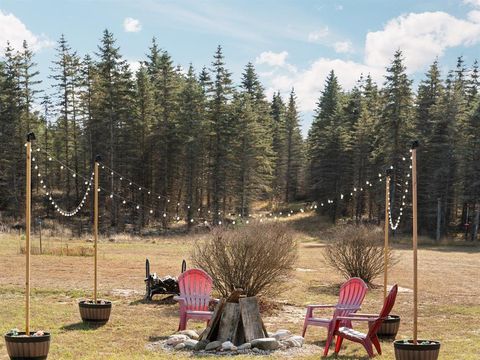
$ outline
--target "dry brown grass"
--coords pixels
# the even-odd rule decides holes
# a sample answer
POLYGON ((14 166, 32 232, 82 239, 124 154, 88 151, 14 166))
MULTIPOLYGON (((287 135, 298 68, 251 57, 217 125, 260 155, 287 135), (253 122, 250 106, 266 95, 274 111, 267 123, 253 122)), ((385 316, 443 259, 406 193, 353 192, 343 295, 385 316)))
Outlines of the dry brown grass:
MULTIPOLYGON (((31 255, 44 255, 67 256, 77 256, 90 257, 94 255, 94 251, 91 246, 77 245, 70 246, 68 244, 52 247, 48 247, 40 249, 39 245, 31 247, 31 255)), ((25 247, 23 244, 20 248, 20 254, 25 254, 25 247)))
MULTIPOLYGON (((194 243, 204 236, 198 235, 147 239, 135 238, 130 241, 126 238, 113 243, 103 238, 99 248, 100 295, 113 301, 112 320, 105 326, 94 330, 80 323, 77 301, 91 296, 93 277, 93 259, 85 257, 36 256, 32 259, 32 325, 36 329, 52 331, 52 343, 49 360, 116 360, 171 359, 171 355, 159 352, 152 353, 144 348, 149 342, 172 334, 178 326, 178 306, 158 303, 146 304, 140 301, 144 293, 144 261, 149 256, 153 270, 160 275, 179 274, 182 259, 187 259, 188 267, 192 265, 188 257, 194 243)), ((420 301, 419 335, 423 337, 442 341, 441 360, 478 360, 480 351, 480 281, 478 276, 480 268, 480 249, 468 247, 429 247, 419 249, 420 301)), ((343 280, 342 276, 328 267, 322 255, 325 244, 318 229, 326 226, 321 222, 304 216, 288 220, 289 226, 296 230, 296 238, 301 240, 296 268, 286 290, 276 297, 282 308, 274 314, 263 319, 270 332, 285 327, 298 335, 301 331, 306 304, 335 302, 339 285, 343 280)), ((18 253, 18 234, 0 235, 0 332, 6 333, 11 328, 23 326, 24 284, 24 256, 18 253)), ((389 275, 389 284, 397 283, 402 287, 393 312, 403 317, 398 338, 412 337, 412 294, 407 290, 412 288, 412 261, 411 245, 401 245, 396 248, 400 261, 389 275)), ((382 290, 368 291, 362 312, 378 312, 381 306, 382 290)), ((356 344, 345 342, 339 359, 366 359, 364 350, 356 344)), ((326 333, 322 328, 309 328, 306 339, 308 343, 323 346, 326 333)), ((382 343, 384 354, 379 359, 394 359, 391 343, 382 343)), ((8 359, 3 340, 0 344, 0 360, 8 359)), ((202 329, 204 323, 190 322, 189 328, 202 329)), ((73 240, 68 245, 85 245, 85 243, 73 240)), ((187 359, 187 354, 180 353, 174 358, 187 359)), ((318 354, 301 358, 318 360, 318 354)), ((47 242, 60 244, 60 239, 48 239, 47 242)))

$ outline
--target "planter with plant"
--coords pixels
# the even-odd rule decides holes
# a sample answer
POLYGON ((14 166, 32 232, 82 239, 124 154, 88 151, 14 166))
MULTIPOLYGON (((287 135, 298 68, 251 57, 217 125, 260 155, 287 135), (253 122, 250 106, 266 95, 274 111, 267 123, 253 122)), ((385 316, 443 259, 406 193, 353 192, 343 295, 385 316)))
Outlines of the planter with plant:
POLYGON ((413 302, 414 306, 413 313, 413 339, 405 340, 398 340, 394 342, 395 360, 438 360, 440 349, 440 342, 433 340, 418 340, 418 267, 417 246, 418 242, 417 219, 417 181, 416 170, 417 164, 416 157, 416 153, 418 145, 418 141, 414 141, 412 145, 411 155, 412 165, 412 196, 413 224, 413 283, 414 287, 413 291, 414 297, 413 302))
POLYGON ((112 304, 110 301, 97 299, 98 271, 98 205, 99 201, 98 197, 99 185, 99 163, 102 159, 97 155, 94 165, 94 222, 93 226, 94 240, 94 282, 93 299, 81 301, 79 303, 79 309, 81 317, 84 322, 100 325, 106 324, 109 320, 111 312, 112 304))
POLYGON ((21 332, 16 329, 10 330, 4 337, 5 339, 7 352, 11 360, 29 360, 27 359, 42 360, 47 359, 50 343, 50 333, 42 331, 30 331, 30 280, 31 264, 30 260, 31 250, 31 244, 30 240, 31 230, 31 164, 32 158, 31 141, 35 140, 35 136, 32 132, 27 135, 26 154, 26 207, 25 238, 26 242, 25 246, 26 264, 26 279, 25 327, 25 331, 21 332))

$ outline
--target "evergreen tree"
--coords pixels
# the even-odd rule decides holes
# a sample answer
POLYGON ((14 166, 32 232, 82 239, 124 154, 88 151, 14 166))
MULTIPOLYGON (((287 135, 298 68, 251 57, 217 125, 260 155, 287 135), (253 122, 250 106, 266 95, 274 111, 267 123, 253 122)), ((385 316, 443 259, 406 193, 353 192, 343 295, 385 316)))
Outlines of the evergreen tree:
POLYGON ((416 114, 416 133, 422 145, 418 158, 418 175, 419 209, 421 229, 432 236, 436 234, 437 211, 438 200, 445 207, 445 200, 443 188, 446 180, 449 179, 450 164, 444 163, 439 159, 451 156, 452 149, 446 140, 446 136, 451 136, 452 124, 445 123, 443 114, 444 110, 445 92, 437 62, 436 60, 430 67, 426 75, 426 79, 421 82, 418 92, 416 114))
MULTIPOLYGON (((92 128, 90 132, 92 136, 92 154, 104 154, 104 160, 110 167, 121 171, 125 169, 125 164, 120 161, 120 149, 126 147, 122 135, 126 134, 122 130, 132 119, 127 115, 132 106, 132 94, 133 84, 127 62, 122 58, 112 33, 105 29, 97 54, 98 60, 96 65, 95 100, 92 118, 92 128)), ((110 218, 112 227, 117 227, 117 209, 115 198, 110 198, 109 202, 110 218)), ((113 194, 116 190, 114 177, 110 177, 109 189, 113 194)))
POLYGON ((22 212, 20 208, 23 203, 24 173, 22 163, 25 152, 23 145, 25 141, 25 133, 22 133, 21 118, 23 103, 20 79, 21 64, 20 57, 8 41, 5 49, 2 78, 1 101, 2 105, 0 109, 1 115, 0 147, 2 156, 0 162, 1 171, 2 203, 6 206, 10 206, 11 212, 14 217, 18 217, 22 212))
POLYGON ((299 116, 296 103, 296 96, 293 88, 291 91, 285 116, 286 144, 286 162, 285 185, 285 202, 295 201, 300 191, 301 177, 301 170, 303 162, 303 141, 300 128, 299 120, 299 116))
POLYGON ((189 66, 185 85, 180 95, 180 111, 179 115, 180 125, 179 135, 183 140, 184 152, 184 167, 183 171, 185 179, 185 203, 184 209, 187 215, 187 224, 189 228, 193 225, 195 212, 201 205, 197 196, 201 184, 199 177, 201 160, 203 156, 201 143, 202 145, 205 135, 204 113, 202 112, 203 100, 204 95, 200 83, 197 81, 192 64, 189 66))
POLYGON ((274 157, 273 161, 272 192, 272 201, 275 207, 276 204, 284 201, 286 190, 286 181, 287 149, 286 114, 286 107, 279 93, 275 93, 273 97, 271 105, 272 129, 272 149, 274 157))
POLYGON ((253 65, 248 63, 242 76, 242 92, 235 97, 233 104, 234 117, 236 121, 235 135, 236 147, 233 158, 238 169, 237 192, 239 198, 238 212, 242 217, 250 215, 251 204, 254 199, 258 199, 270 192, 272 168, 272 152, 271 148, 272 142, 270 130, 270 116, 268 112, 268 107, 262 87, 255 72, 253 65))
POLYGON ((213 79, 211 89, 211 99, 210 110, 212 142, 212 168, 211 173, 213 218, 215 223, 219 222, 221 211, 225 212, 226 208, 227 190, 230 172, 230 167, 231 149, 229 145, 232 138, 232 127, 233 119, 230 113, 231 107, 230 102, 233 90, 232 87, 231 73, 226 69, 222 50, 222 46, 218 46, 214 58, 211 71, 213 75, 213 79))
POLYGON ((391 65, 388 67, 383 90, 384 104, 381 120, 379 124, 379 150, 377 154, 380 157, 375 160, 389 166, 393 166, 392 183, 392 191, 390 195, 392 210, 401 208, 403 201, 401 193, 404 189, 409 170, 406 161, 401 161, 405 157, 409 148, 409 140, 411 140, 413 124, 413 101, 411 87, 411 82, 406 73, 406 69, 402 52, 398 49, 394 55, 391 65))
POLYGON ((337 201, 342 191, 342 185, 340 176, 346 163, 343 152, 345 139, 344 138, 344 125, 342 122, 341 90, 336 76, 333 69, 329 74, 326 80, 325 87, 318 102, 314 120, 311 127, 308 139, 309 149, 311 192, 313 199, 319 203, 320 207, 324 206, 328 208, 328 213, 334 222, 337 215, 337 201))

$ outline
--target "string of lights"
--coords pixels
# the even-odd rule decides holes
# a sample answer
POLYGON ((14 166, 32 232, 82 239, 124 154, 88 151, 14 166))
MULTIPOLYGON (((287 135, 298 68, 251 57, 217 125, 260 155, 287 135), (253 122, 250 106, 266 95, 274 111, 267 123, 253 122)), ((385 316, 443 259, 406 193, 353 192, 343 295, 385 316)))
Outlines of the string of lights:
MULTIPOLYGON (((390 228, 394 231, 397 229, 400 224, 401 220, 401 218, 403 215, 404 206, 406 206, 406 198, 409 190, 408 189, 409 184, 410 172, 408 172, 406 176, 408 178, 405 182, 405 189, 403 190, 404 194, 402 196, 401 201, 401 205, 399 209, 399 213, 394 223, 394 220, 393 222, 392 210, 392 206, 391 201, 389 196, 388 209, 388 215, 390 228)), ((406 157, 402 157, 402 161, 407 161, 406 157)), ((410 165, 408 169, 412 169, 412 165, 410 165)), ((391 167, 389 168, 393 170, 393 166, 389 166, 391 167)), ((412 158, 410 155, 410 160, 412 160, 412 158)))
MULTIPOLYGON (((173 203, 170 198, 157 193, 146 187, 139 184, 103 163, 99 163, 102 170, 107 170, 107 175, 118 178, 119 182, 123 185, 128 187, 130 191, 137 191, 143 194, 151 197, 153 201, 149 202, 154 206, 142 206, 139 202, 125 197, 115 192, 109 191, 102 187, 97 188, 99 192, 103 192, 109 199, 117 198, 123 206, 132 206, 137 210, 141 210, 151 215, 158 213, 161 217, 166 218, 170 217, 166 209, 162 211, 155 210, 155 203, 163 199, 166 204, 173 203)), ((93 178, 93 172, 89 179, 77 173, 64 163, 38 147, 35 151, 44 153, 49 161, 56 161, 60 166, 60 170, 66 170, 71 172, 73 177, 79 177, 84 179, 87 187, 82 199, 76 207, 71 212, 61 208, 52 196, 52 191, 47 189, 46 181, 41 173, 38 172, 40 183, 45 191, 45 195, 54 207, 57 212, 64 216, 70 217, 76 215, 84 205, 92 188, 93 178)), ((335 198, 327 198, 325 202, 315 202, 309 205, 302 207, 299 211, 289 210, 287 211, 271 212, 254 216, 250 214, 242 217, 241 214, 228 213, 230 223, 234 225, 241 222, 248 224, 251 218, 255 219, 258 217, 261 223, 263 219, 270 220, 276 220, 281 217, 289 217, 296 213, 303 213, 307 210, 316 210, 319 206, 324 207, 335 202, 335 198)), ((409 179, 405 183, 406 187, 403 195, 399 214, 394 223, 390 202, 388 205, 389 223, 392 230, 396 230, 400 223, 406 201, 406 195, 408 191, 409 179)), ((172 219, 177 222, 183 220, 192 222, 201 222, 192 216, 189 221, 186 215, 184 220, 179 214, 179 210, 183 210, 188 211, 192 205, 177 202, 175 214, 172 219)), ((364 186, 355 186, 349 195, 353 197, 355 193, 365 191, 374 186, 374 181, 370 180, 366 180, 364 186)), ((345 200, 348 194, 341 193, 338 200, 345 200)), ((383 175, 379 172, 377 181, 382 183, 383 175)), ((198 216, 202 211, 202 207, 196 209, 198 216)), ((206 214, 211 215, 212 211, 207 209, 206 214)), ((219 211, 217 215, 222 215, 224 211, 219 211)), ((218 225, 222 225, 222 220, 218 220, 218 225)), ((205 224, 209 224, 208 220, 203 220, 205 224)), ((405 156, 401 160, 406 161, 405 156)), ((406 175, 410 178, 410 172, 406 175)), ((37 164, 34 169, 38 169, 37 164)), ((35 161, 34 156, 31 160, 35 161)))
MULTIPOLYGON (((86 202, 88 195, 91 190, 94 174, 92 172, 90 179, 85 179, 84 185, 86 186, 86 190, 80 201, 73 210, 67 210, 63 209, 53 197, 53 193, 51 189, 47 186, 47 182, 42 173, 38 171, 37 176, 40 184, 42 188, 45 192, 44 195, 59 214, 65 217, 70 217, 74 216, 82 209, 86 202)), ((73 178, 79 176, 75 171, 72 175, 73 178)), ((32 162, 36 162, 36 158, 32 156, 32 162)), ((34 166, 34 170, 38 170, 38 164, 34 166)), ((47 159, 50 161, 54 160, 54 158, 50 157, 47 159)), ((39 147, 36 151, 40 151, 39 147)))

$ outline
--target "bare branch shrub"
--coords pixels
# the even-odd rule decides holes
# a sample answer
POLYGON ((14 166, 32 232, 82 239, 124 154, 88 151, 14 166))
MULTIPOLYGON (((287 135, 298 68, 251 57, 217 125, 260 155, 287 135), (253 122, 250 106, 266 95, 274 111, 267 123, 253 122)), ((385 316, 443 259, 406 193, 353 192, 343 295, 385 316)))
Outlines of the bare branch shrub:
POLYGON ((195 245, 192 254, 193 263, 204 270, 212 277, 215 287, 225 298, 236 288, 242 288, 247 296, 264 295, 271 295, 278 292, 279 286, 293 268, 297 258, 297 245, 291 233, 284 225, 276 223, 266 224, 256 223, 236 229, 217 228, 213 230, 212 235, 205 241, 195 245))
MULTIPOLYGON (((383 232, 381 228, 373 226, 362 225, 358 226, 352 225, 344 225, 333 228, 327 233, 326 238, 328 244, 325 249, 324 256, 327 263, 342 274, 345 278, 358 277, 362 279, 370 286, 372 286, 372 281, 384 272, 383 232)), ((389 268, 393 266, 397 261, 391 249, 388 249, 388 260, 389 268)))

